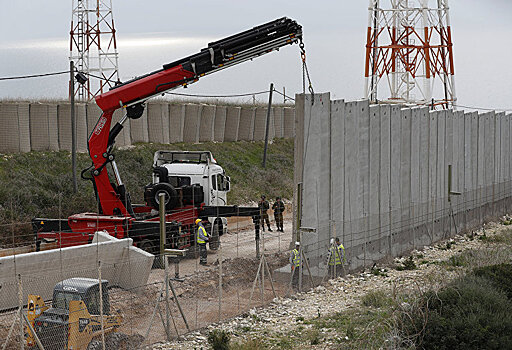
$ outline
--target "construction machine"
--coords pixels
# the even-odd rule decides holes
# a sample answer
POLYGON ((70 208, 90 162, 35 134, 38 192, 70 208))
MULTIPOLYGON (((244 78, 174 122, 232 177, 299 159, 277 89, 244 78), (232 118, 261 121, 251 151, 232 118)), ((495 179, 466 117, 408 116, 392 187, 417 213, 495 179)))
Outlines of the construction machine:
POLYGON ((28 294, 27 319, 36 334, 35 336, 28 326, 26 332, 26 345, 31 346, 36 346, 36 336, 46 350, 58 349, 81 350, 97 350, 102 349, 102 326, 104 332, 107 349, 127 349, 129 345, 129 337, 119 331, 122 321, 121 315, 111 315, 109 300, 108 281, 101 280, 101 294, 99 280, 87 278, 70 278, 57 283, 54 289, 51 307, 47 306, 41 296, 28 294), (103 326, 100 320, 103 313, 103 326))
MULTIPOLYGON (((162 151, 160 160, 155 160, 154 182, 145 189, 146 204, 133 204, 120 176, 113 151, 116 138, 123 128, 124 121, 141 118, 147 100, 179 87, 186 87, 207 75, 279 49, 284 46, 299 43, 303 52, 302 27, 291 19, 284 17, 212 43, 198 53, 165 65, 161 69, 115 86, 111 90, 96 97, 96 102, 103 112, 88 139, 88 149, 92 162, 91 167, 82 171, 82 178, 92 181, 99 208, 99 213, 84 213, 72 215, 66 220, 37 218, 32 221, 38 250, 42 240, 54 240, 62 247, 90 243, 96 231, 105 230, 117 238, 131 237, 137 246, 152 253, 157 253, 159 245, 158 193, 165 193, 167 237, 166 248, 185 249, 194 246, 195 219, 211 218, 207 226, 213 242, 218 242, 218 236, 224 232, 225 217, 260 215, 258 207, 242 207, 205 203, 206 191, 215 186, 230 186, 225 184, 210 182, 208 186, 200 183, 182 183, 178 185, 166 171, 164 164, 171 154, 162 151), (127 114, 111 128, 113 112, 122 108, 127 114)), ((211 157, 203 152, 196 163, 204 162, 201 157, 211 157)), ((220 174, 214 181, 227 179, 220 174)), ((173 167, 180 162, 171 160, 173 167)))

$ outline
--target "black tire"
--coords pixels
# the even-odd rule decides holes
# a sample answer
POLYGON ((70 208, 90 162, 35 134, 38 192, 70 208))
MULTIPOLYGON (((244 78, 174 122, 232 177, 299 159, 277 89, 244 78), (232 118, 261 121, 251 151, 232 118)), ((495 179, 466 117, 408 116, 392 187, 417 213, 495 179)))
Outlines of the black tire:
POLYGON ((165 206, 166 210, 171 210, 175 208, 178 204, 179 199, 177 193, 176 189, 171 185, 167 183, 158 183, 153 186, 150 193, 149 199, 150 205, 156 209, 160 208, 159 207, 159 197, 160 193, 165 193, 165 206))
POLYGON ((222 223, 220 220, 216 220, 211 230, 211 235, 209 241, 209 246, 210 250, 218 250, 220 246, 220 233, 222 229, 222 223))
POLYGON ((97 340, 94 340, 90 342, 87 348, 87 350, 101 350, 103 347, 101 342, 97 340))

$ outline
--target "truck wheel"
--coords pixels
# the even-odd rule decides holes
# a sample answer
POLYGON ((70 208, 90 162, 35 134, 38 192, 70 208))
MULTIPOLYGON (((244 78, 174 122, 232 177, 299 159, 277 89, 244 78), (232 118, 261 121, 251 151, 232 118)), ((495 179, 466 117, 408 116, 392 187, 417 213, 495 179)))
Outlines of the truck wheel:
POLYGON ((222 229, 222 225, 220 222, 216 221, 212 227, 211 232, 211 236, 209 240, 209 248, 212 250, 218 250, 220 246, 220 232, 222 229))
POLYGON ((171 185, 167 183, 158 183, 152 187, 149 198, 150 202, 149 204, 156 209, 160 208, 159 207, 159 197, 160 193, 165 193, 165 206, 166 210, 171 210, 175 208, 178 204, 178 200, 179 200, 176 189, 171 185))

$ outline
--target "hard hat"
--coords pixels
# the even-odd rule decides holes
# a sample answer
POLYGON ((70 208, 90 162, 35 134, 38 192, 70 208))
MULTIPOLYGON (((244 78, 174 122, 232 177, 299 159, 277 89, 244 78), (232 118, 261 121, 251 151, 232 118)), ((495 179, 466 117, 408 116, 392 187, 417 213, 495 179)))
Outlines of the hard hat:
POLYGON ((331 238, 330 243, 331 245, 334 244, 335 241, 334 238, 331 238))
POLYGON ((195 220, 195 224, 197 224, 201 222, 202 220, 199 218, 195 220))
POLYGON ((300 242, 298 241, 296 241, 295 244, 296 246, 300 246, 300 242))

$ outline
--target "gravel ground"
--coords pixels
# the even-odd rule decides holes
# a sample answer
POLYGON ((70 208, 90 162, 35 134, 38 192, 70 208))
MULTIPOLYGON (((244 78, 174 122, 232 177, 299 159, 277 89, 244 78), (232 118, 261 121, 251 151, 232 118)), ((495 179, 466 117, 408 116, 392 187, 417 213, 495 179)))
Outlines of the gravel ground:
MULTIPOLYGON (((232 341, 241 342, 248 339, 274 337, 283 336, 294 330, 304 323, 296 320, 308 320, 345 311, 360 305, 362 297, 370 291, 381 290, 405 292, 417 292, 439 287, 464 273, 466 269, 457 267, 447 268, 445 264, 439 264, 462 252, 489 247, 489 240, 481 237, 489 238, 511 228, 491 222, 474 233, 472 238, 460 235, 419 251, 413 251, 409 257, 396 258, 388 267, 377 266, 383 274, 367 272, 347 275, 344 279, 340 278, 332 280, 310 291, 276 299, 265 308, 251 309, 248 313, 219 324, 213 324, 199 331, 192 332, 175 341, 153 345, 153 349, 208 349, 207 335, 210 330, 221 329, 230 333, 232 341), (413 270, 398 270, 390 267, 403 266, 411 257, 417 267, 413 270)), ((326 335, 319 349, 337 348, 334 344, 340 340, 326 335)), ((480 261, 483 266, 487 260, 484 255, 480 261)), ((497 255, 496 243, 491 250, 497 255)), ((502 257, 509 260, 510 256, 502 257)))

